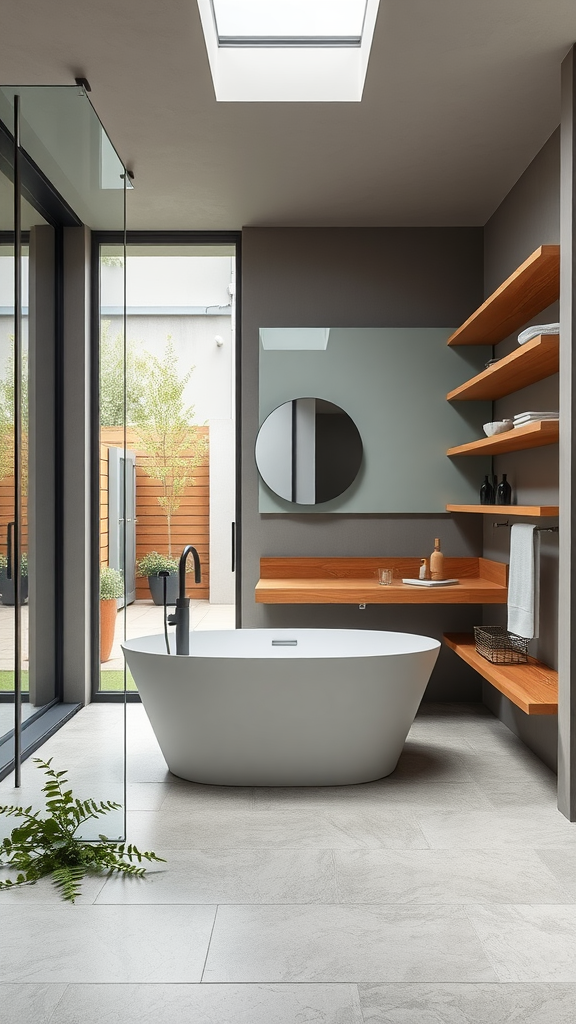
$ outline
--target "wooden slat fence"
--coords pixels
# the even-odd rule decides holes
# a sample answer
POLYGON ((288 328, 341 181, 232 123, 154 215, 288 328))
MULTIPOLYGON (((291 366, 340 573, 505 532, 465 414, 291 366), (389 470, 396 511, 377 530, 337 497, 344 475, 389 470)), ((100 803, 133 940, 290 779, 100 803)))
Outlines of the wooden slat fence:
MULTIPOLYGON (((185 488, 179 509, 172 517, 172 555, 177 558, 185 543, 192 543, 198 550, 202 568, 202 582, 200 586, 194 585, 192 575, 187 592, 189 596, 205 600, 209 598, 209 459, 208 454, 194 472, 194 484, 185 488)), ((148 456, 138 448, 137 433, 131 428, 127 432, 127 448, 136 452, 136 559, 151 551, 168 554, 167 531, 166 519, 156 499, 162 494, 161 484, 145 474, 144 466, 148 456)), ((101 564, 106 564, 108 559, 108 447, 123 447, 123 430, 119 427, 101 428, 100 439, 100 550, 101 564)), ((136 599, 150 598, 147 579, 136 578, 136 599)), ((198 427, 198 431, 208 438, 208 427, 198 427)))

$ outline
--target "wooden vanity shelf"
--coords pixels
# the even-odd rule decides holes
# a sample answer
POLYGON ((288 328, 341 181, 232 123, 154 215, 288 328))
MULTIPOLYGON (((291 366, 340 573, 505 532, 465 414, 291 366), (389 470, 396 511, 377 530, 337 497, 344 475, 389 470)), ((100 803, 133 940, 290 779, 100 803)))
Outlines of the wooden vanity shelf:
POLYGON ((528 715, 554 715, 558 713, 558 673, 548 666, 532 658, 528 658, 528 663, 521 665, 501 665, 493 664, 478 654, 475 648, 474 637, 470 634, 448 633, 443 635, 446 645, 491 684, 528 715))
POLYGON ((451 346, 468 345, 493 345, 506 338, 559 298, 560 247, 556 245, 543 245, 536 250, 510 276, 449 338, 447 344, 451 346))
POLYGON ((559 513, 559 505, 508 505, 508 506, 471 504, 465 505, 448 504, 446 507, 446 512, 485 514, 505 516, 539 517, 558 517, 559 513))
POLYGON ((421 558, 287 558, 278 557, 260 559, 260 578, 255 589, 255 603, 273 604, 505 604, 507 600, 507 564, 476 557, 464 558, 444 558, 445 577, 459 579, 458 584, 435 588, 406 585, 401 582, 401 578, 417 578, 421 558), (392 568, 394 582, 388 586, 379 585, 377 578, 377 568, 392 568))

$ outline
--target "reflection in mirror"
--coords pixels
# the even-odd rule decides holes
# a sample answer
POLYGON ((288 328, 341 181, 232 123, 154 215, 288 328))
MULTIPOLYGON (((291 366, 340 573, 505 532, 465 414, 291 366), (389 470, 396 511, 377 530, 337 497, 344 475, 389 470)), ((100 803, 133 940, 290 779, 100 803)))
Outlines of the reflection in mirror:
POLYGON ((313 505, 328 501, 342 494, 355 480, 361 465, 363 450, 361 437, 351 417, 339 406, 319 398, 298 398, 280 405, 268 416, 260 428, 256 441, 255 456, 260 475, 270 489, 284 499, 298 504, 313 505))

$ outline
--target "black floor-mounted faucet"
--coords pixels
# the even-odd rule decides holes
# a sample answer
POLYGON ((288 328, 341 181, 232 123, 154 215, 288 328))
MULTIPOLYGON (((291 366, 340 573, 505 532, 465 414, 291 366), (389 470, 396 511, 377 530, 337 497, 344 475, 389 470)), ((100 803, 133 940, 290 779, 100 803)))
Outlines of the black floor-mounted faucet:
POLYGON ((186 563, 188 555, 192 553, 194 564, 195 583, 199 584, 201 580, 201 571, 200 560, 196 548, 191 545, 186 545, 183 550, 179 562, 179 593, 176 603, 176 611, 167 618, 168 624, 176 626, 176 655, 189 655, 189 633, 190 629, 189 612, 190 599, 186 597, 186 563))

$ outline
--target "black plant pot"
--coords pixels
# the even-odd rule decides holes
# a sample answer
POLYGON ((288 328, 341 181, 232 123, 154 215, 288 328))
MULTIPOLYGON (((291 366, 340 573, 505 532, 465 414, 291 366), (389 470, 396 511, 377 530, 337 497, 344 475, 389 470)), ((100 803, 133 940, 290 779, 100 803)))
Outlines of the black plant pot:
POLYGON ((159 606, 163 605, 164 583, 165 578, 166 582, 167 605, 175 605, 178 594, 178 572, 171 572, 169 576, 164 578, 155 574, 147 577, 151 594, 154 604, 159 606))
MULTIPOLYGON (((15 582, 14 578, 8 579, 4 571, 0 575, 0 592, 3 605, 14 606, 15 602, 14 587, 15 582)), ((28 600, 28 576, 21 576, 21 589, 20 593, 22 605, 28 600)))

